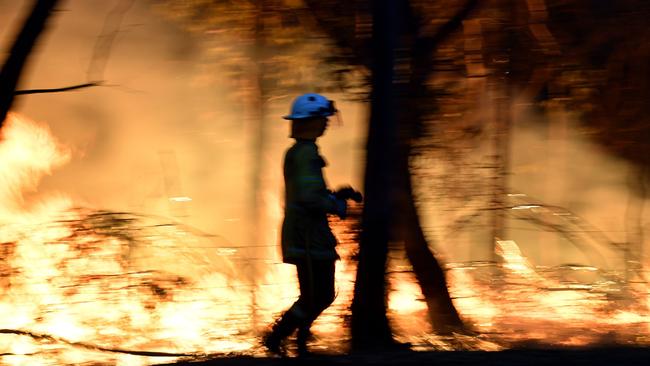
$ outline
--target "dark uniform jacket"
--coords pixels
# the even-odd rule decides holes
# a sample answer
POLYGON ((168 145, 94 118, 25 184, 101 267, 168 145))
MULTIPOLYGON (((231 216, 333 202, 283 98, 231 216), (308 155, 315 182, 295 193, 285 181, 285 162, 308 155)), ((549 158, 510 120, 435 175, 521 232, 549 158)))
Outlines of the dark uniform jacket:
POLYGON ((335 249, 336 240, 328 224, 327 213, 337 213, 337 203, 328 190, 322 174, 322 169, 326 164, 323 158, 319 155, 318 147, 313 140, 298 140, 287 152, 284 161, 285 199, 285 215, 282 227, 281 242, 283 261, 287 263, 296 263, 302 259, 325 260, 337 260, 338 256, 335 249))

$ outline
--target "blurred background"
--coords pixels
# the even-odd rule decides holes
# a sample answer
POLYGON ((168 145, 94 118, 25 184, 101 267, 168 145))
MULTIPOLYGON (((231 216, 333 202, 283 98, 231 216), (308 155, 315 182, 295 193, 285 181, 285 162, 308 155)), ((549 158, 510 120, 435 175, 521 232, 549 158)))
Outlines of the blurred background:
MULTIPOLYGON (((0 207, 2 254, 1 328, 11 330, 0 336, 2 363, 74 363, 90 360, 148 364, 163 359, 226 352, 258 353, 256 338, 261 329, 297 296, 292 266, 281 264, 277 246, 283 206, 282 157, 292 143, 285 115, 295 95, 317 91, 336 101, 341 112, 318 143, 328 164, 324 175, 332 188, 348 183, 362 190, 370 112, 373 19, 368 2, 285 0, 235 1, 183 0, 60 0, 28 61, 17 90, 53 88, 89 82, 103 84, 68 92, 18 95, 3 128, 2 175, 4 208, 0 207), (26 159, 21 149, 39 150, 40 146, 49 150, 26 159), (134 351, 171 352, 149 358, 134 351), (109 310, 104 318, 96 314, 98 307, 109 310), (53 334, 55 341, 38 338, 53 334), (86 348, 69 344, 84 341, 86 348)), ((389 310, 397 335, 423 349, 501 349, 523 340, 569 346, 608 342, 648 344, 647 245, 650 163, 648 3, 640 0, 413 1, 402 1, 405 25, 399 34, 394 64, 400 137, 407 150, 412 197, 428 247, 446 272, 451 296, 462 317, 482 335, 442 337, 415 320, 428 310, 402 245, 392 242, 389 264, 389 310)), ((357 218, 332 222, 340 241, 337 303, 316 326, 325 348, 338 350, 354 279, 357 218)), ((0 46, 5 58, 33 2, 0 0, 0 46)))

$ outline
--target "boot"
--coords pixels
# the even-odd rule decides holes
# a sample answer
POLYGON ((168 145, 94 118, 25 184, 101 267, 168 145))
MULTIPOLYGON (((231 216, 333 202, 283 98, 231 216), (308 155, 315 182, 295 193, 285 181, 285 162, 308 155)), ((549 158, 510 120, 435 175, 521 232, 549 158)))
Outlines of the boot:
POLYGON ((297 347, 297 351, 299 356, 305 356, 310 354, 307 348, 307 342, 312 338, 312 334, 308 327, 301 326, 298 329, 296 341, 297 347))
POLYGON ((263 343, 269 352, 281 356, 285 355, 285 351, 282 347, 282 344, 285 338, 292 334, 297 327, 300 319, 290 310, 289 310, 274 324, 270 332, 264 336, 263 343))

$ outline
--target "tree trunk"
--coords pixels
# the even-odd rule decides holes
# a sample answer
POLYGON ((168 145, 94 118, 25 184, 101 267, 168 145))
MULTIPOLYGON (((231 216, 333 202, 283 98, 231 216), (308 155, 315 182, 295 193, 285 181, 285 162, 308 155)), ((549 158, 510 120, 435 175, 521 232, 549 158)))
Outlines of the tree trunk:
MULTIPOLYGON (((251 143, 252 161, 251 177, 252 187, 249 199, 249 207, 251 218, 250 227, 255 228, 248 233, 248 241, 254 246, 266 245, 269 238, 261 234, 268 232, 268 220, 266 220, 268 202, 263 192, 267 187, 267 170, 268 162, 265 156, 267 135, 266 118, 267 107, 268 89, 264 79, 265 69, 265 62, 267 58, 267 31, 264 25, 264 20, 273 4, 273 0, 261 0, 256 3, 254 31, 254 48, 251 54, 251 67, 250 80, 251 84, 250 95, 250 127, 253 135, 251 143)), ((251 328, 256 329, 259 323, 257 296, 257 281, 261 272, 255 261, 251 261, 250 267, 247 272, 253 285, 251 289, 251 328)), ((251 252, 253 258, 260 254, 251 252)), ((265 246, 262 250, 269 250, 265 246)), ((265 253, 265 255, 272 255, 272 253, 265 253)))
POLYGON ((59 0, 36 0, 30 14, 26 20, 11 49, 8 57, 0 71, 0 126, 1 128, 7 114, 12 105, 14 98, 14 93, 28 57, 33 49, 37 39, 45 28, 46 22, 57 3, 59 0))
MULTIPOLYGON (((401 128, 401 134, 396 171, 397 182, 395 194, 396 211, 400 213, 399 220, 395 223, 398 227, 396 239, 403 240, 407 257, 413 268, 414 273, 426 302, 428 310, 428 316, 434 330, 441 333, 447 333, 452 330, 459 330, 463 324, 449 294, 444 273, 439 263, 431 251, 421 226, 413 192, 409 162, 412 141, 416 134, 416 130, 421 122, 424 112, 420 106, 420 98, 412 98, 424 93, 424 80, 419 83, 415 82, 408 87, 407 92, 400 93, 399 104, 399 124, 401 128)), ((420 78, 414 76, 414 81, 420 78)), ((419 70, 415 67, 414 72, 419 70)))
POLYGON ((385 275, 391 217, 391 192, 395 184, 394 180, 397 128, 393 102, 394 98, 393 81, 394 50, 396 39, 397 0, 372 1, 373 21, 372 35, 374 62, 372 68, 371 112, 367 145, 367 152, 365 176, 365 188, 366 200, 362 216, 359 259, 352 306, 351 334, 352 333, 352 350, 383 349, 393 343, 392 334, 386 314, 386 296, 385 275))
POLYGON ((511 97, 511 64, 514 35, 512 29, 514 20, 516 3, 511 0, 496 0, 495 5, 495 10, 500 26, 488 35, 488 51, 491 61, 491 73, 489 77, 490 88, 493 95, 492 100, 494 106, 493 137, 493 157, 494 175, 492 181, 491 234, 489 239, 492 250, 492 258, 495 263, 501 261, 496 253, 496 245, 498 241, 507 239, 506 216, 508 202, 507 198, 510 166, 510 145, 512 122, 511 97))
POLYGON ((400 237, 404 242, 406 253, 424 297, 427 305, 429 319, 434 330, 438 333, 448 333, 454 330, 458 331, 464 326, 452 301, 448 290, 445 275, 440 265, 428 246, 428 242, 423 233, 414 199, 409 168, 409 148, 400 148, 396 175, 400 180, 397 186, 398 190, 397 195, 398 212, 400 212, 399 231, 400 237))
MULTIPOLYGON (((409 162, 412 141, 418 136, 426 113, 423 106, 432 102, 428 98, 426 83, 432 73, 430 62, 432 54, 442 41, 452 34, 478 5, 477 0, 469 0, 459 12, 439 29, 432 38, 422 38, 417 27, 411 28, 407 36, 413 40, 409 55, 411 75, 407 85, 398 94, 400 137, 396 174, 398 181, 396 188, 396 206, 400 216, 397 233, 404 242, 406 254, 411 265, 427 305, 429 318, 433 328, 440 333, 448 333, 453 330, 462 330, 464 325, 450 297, 445 276, 441 266, 431 251, 421 226, 414 199, 409 162)), ((417 24, 410 8, 406 8, 406 18, 407 24, 417 24)))
POLYGON ((626 283, 637 281, 643 281, 643 266, 644 260, 643 249, 645 240, 643 220, 645 207, 650 189, 650 166, 631 166, 628 175, 627 183, 628 189, 628 199, 625 214, 625 224, 626 242, 625 253, 626 283))

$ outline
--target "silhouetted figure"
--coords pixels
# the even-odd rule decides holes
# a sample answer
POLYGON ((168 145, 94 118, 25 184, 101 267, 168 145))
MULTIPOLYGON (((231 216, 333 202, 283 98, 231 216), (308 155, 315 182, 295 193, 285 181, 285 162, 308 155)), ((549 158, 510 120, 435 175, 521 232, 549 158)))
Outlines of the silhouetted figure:
POLYGON ((296 265, 300 289, 300 297, 275 323, 272 330, 264 339, 264 344, 272 353, 283 354, 281 343, 297 329, 297 344, 299 353, 304 355, 312 322, 333 302, 335 295, 335 286, 334 281, 335 261, 339 258, 335 249, 337 241, 329 226, 327 215, 334 214, 345 219, 347 208, 346 199, 361 200, 361 195, 348 187, 336 192, 328 191, 321 169, 327 164, 319 154, 316 139, 323 135, 328 123, 328 118, 337 112, 332 101, 318 94, 309 93, 297 97, 292 106, 291 114, 283 117, 292 121, 290 137, 297 141, 286 153, 284 163, 285 201, 285 215, 282 227, 281 242, 283 262, 296 265))

